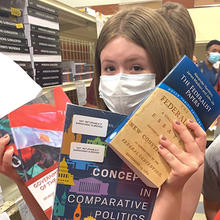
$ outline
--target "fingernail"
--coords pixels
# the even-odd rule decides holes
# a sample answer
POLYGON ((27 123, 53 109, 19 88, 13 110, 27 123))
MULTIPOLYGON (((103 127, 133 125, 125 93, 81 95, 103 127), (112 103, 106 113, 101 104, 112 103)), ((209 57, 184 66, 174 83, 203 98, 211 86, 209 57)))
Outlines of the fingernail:
POLYGON ((161 139, 162 140, 164 141, 168 139, 164 136, 162 136, 161 139))
POLYGON ((193 120, 189 119, 189 122, 191 123, 195 122, 193 120))
POLYGON ((178 125, 182 124, 177 120, 174 122, 178 125))
POLYGON ((6 134, 2 137, 6 139, 10 136, 7 134, 6 134))
POLYGON ((162 150, 165 148, 161 145, 159 145, 158 148, 162 150))

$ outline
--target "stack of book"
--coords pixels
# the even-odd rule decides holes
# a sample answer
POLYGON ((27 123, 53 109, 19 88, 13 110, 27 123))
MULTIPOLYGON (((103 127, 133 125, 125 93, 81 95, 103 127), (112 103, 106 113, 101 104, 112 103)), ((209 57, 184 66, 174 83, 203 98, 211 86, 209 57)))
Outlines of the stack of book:
POLYGON ((23 19, 22 21, 23 13, 24 1, 20 0, 15 1, 13 0, 9 0, 5 1, 1 1, 0 4, 0 52, 1 52, 6 55, 9 56, 16 62, 32 77, 33 77, 33 72, 30 64, 31 62, 28 44, 24 32, 23 19))
POLYGON ((60 64, 61 64, 61 52, 59 44, 59 30, 58 13, 57 9, 47 4, 41 2, 37 0, 25 0, 24 13, 24 17, 23 15, 25 30, 25 34, 27 38, 31 56, 32 66, 34 70, 34 78, 38 84, 42 86, 42 87, 51 86, 62 84, 62 76, 60 64))
POLYGON ((69 82, 68 81, 69 79, 73 79, 71 80, 75 81, 89 79, 93 78, 94 72, 94 64, 83 63, 79 63, 72 61, 64 61, 62 62, 63 76, 63 81, 69 82))

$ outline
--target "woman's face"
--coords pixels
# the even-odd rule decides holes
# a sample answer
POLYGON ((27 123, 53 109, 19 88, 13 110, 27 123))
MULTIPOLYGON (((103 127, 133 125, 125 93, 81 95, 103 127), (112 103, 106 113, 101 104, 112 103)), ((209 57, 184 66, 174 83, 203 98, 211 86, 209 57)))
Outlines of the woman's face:
POLYGON ((133 74, 150 73, 154 73, 154 69, 152 65, 148 55, 144 49, 138 45, 127 39, 123 37, 120 36, 112 40, 106 45, 102 51, 100 56, 101 64, 101 75, 114 75, 120 73, 133 74))

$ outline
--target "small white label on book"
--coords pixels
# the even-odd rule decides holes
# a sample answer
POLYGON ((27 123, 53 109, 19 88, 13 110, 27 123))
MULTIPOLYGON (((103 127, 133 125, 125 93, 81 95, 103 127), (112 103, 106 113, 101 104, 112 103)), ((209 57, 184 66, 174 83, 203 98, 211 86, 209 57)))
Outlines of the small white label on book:
POLYGON ((103 162, 104 158, 105 146, 101 145, 88 144, 84 143, 72 142, 71 144, 69 158, 75 160, 80 160, 96 162, 103 162))
POLYGON ((108 120, 106 119, 99 118, 93 117, 84 116, 80 115, 74 115, 73 117, 72 132, 75 133, 87 135, 89 135, 101 137, 106 137, 107 133, 108 124, 108 120))

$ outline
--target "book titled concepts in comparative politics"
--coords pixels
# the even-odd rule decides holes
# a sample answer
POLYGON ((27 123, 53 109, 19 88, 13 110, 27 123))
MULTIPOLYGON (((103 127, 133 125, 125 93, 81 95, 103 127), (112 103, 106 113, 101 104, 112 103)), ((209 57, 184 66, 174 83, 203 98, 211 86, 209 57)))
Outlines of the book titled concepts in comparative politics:
POLYGON ((205 132, 220 113, 220 97, 194 63, 186 56, 184 56, 157 87, 149 97, 131 114, 126 118, 106 140, 111 147, 146 184, 150 184, 159 187, 167 178, 170 172, 170 168, 163 158, 158 154, 159 139, 160 135, 163 135, 184 150, 184 145, 179 136, 173 129, 172 124, 175 119, 184 124, 190 119, 197 122, 205 132))
POLYGON ((106 111, 79 106, 71 104, 67 104, 65 125, 59 167, 57 184, 55 200, 53 210, 53 220, 81 219, 82 220, 101 220, 106 219, 129 220, 133 219, 142 220, 150 220, 158 189, 146 186, 140 179, 112 150, 105 141, 106 137, 111 133, 120 122, 127 116, 106 111))

